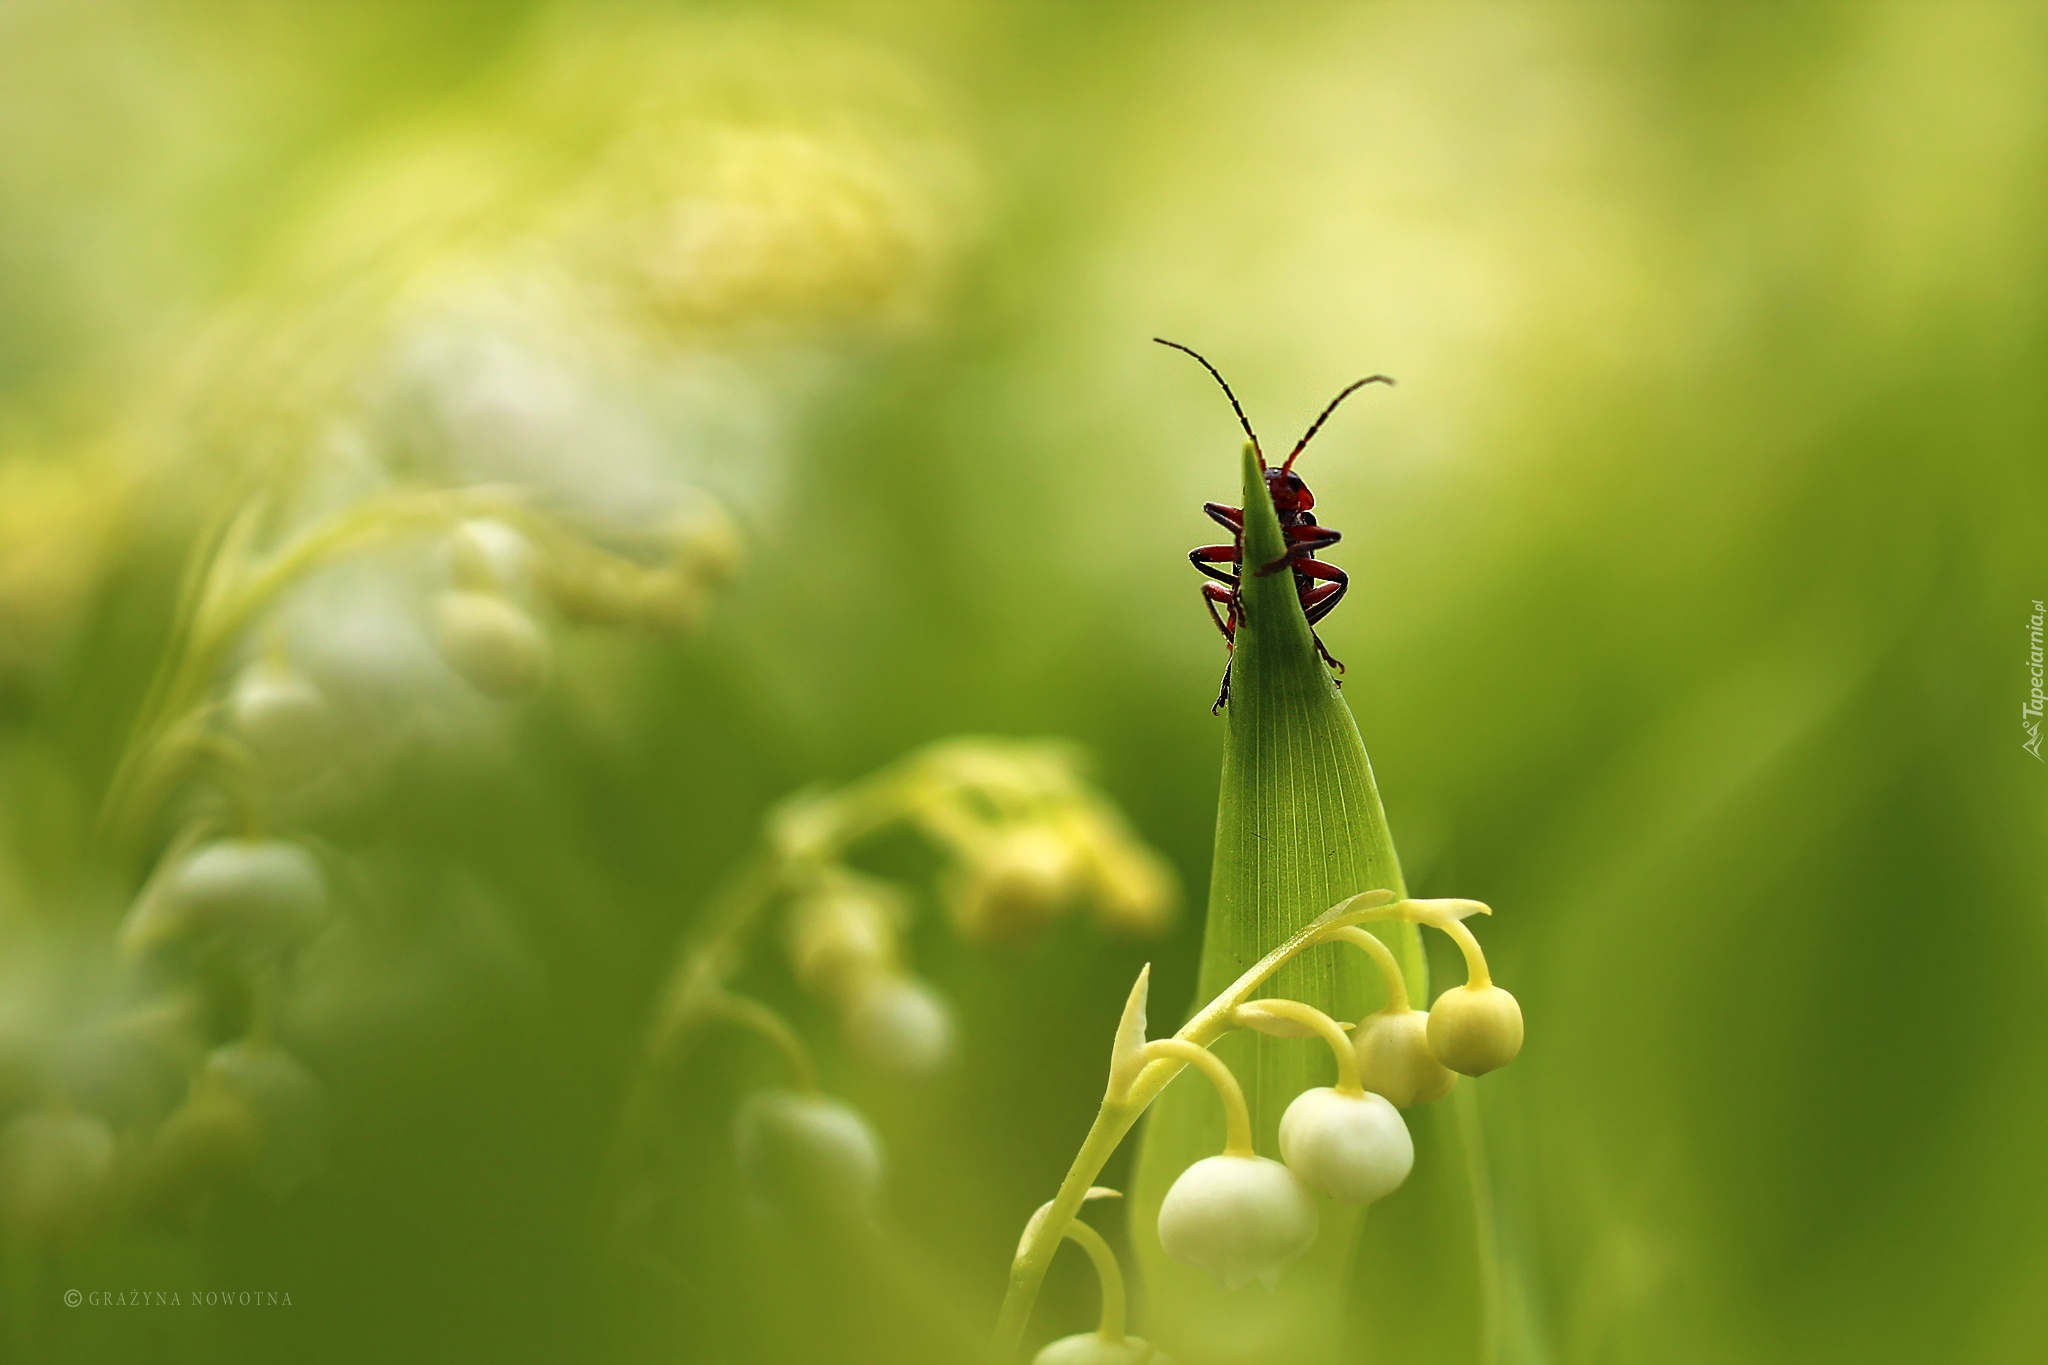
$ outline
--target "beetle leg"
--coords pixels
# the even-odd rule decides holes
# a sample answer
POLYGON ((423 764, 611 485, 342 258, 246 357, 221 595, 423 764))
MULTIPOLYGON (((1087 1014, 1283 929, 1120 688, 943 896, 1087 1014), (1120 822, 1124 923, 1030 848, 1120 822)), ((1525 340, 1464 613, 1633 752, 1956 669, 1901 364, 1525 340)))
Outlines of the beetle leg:
POLYGON ((1327 650, 1312 628, 1332 612, 1347 592, 1349 584, 1348 574, 1336 566, 1311 558, 1298 561, 1295 566, 1302 589, 1300 599, 1319 653, 1332 667, 1341 672, 1345 666, 1327 650), (1324 580, 1314 587, 1306 586, 1311 580, 1324 580))
POLYGON ((1325 583, 1302 592, 1301 601, 1306 615, 1311 625, 1318 623, 1332 611, 1346 591, 1348 584, 1338 583, 1325 583))
POLYGON ((1235 592, 1226 590, 1216 584, 1206 583, 1201 586, 1206 607, 1226 641, 1233 644, 1238 617, 1235 592), (1216 610, 1219 602, 1230 608, 1227 618, 1216 610))
POLYGON ((1336 566, 1314 559, 1306 559, 1296 562, 1296 571, 1303 577, 1298 581, 1304 584, 1301 600, 1310 624, 1314 625, 1332 612, 1348 590, 1349 582, 1348 574, 1336 566), (1307 588, 1305 583, 1310 580, 1324 580, 1319 587, 1307 588))
POLYGON ((1204 583, 1202 589, 1205 603, 1220 632, 1224 635, 1228 651, 1225 668, 1218 696, 1212 707, 1212 715, 1220 711, 1228 700, 1231 671, 1234 664, 1234 637, 1236 627, 1241 620, 1241 601, 1235 591, 1227 591, 1214 583, 1204 583), (1217 613, 1217 605, 1220 601, 1228 607, 1227 615, 1217 613))
POLYGON ((1342 533, 1326 527, 1310 523, 1285 528, 1284 534, 1292 553, 1314 553, 1337 543, 1342 537, 1342 533))
POLYGON ((1188 557, 1192 565, 1209 578, 1236 586, 1239 576, 1212 567, 1219 563, 1238 563, 1240 555, 1238 547, 1234 544, 1204 546, 1191 550, 1188 557))
POLYGON ((1234 534, 1241 533, 1243 521, 1242 511, 1238 507, 1212 502, 1206 502, 1203 509, 1204 513, 1234 534))
POLYGON ((1305 579, 1326 581, 1333 584, 1348 585, 1348 574, 1338 566, 1310 557, 1304 557, 1294 560, 1294 567, 1297 573, 1305 579))
MULTIPOLYGON (((1344 664, 1332 655, 1323 644, 1319 636, 1312 628, 1311 635, 1317 649, 1322 658, 1336 671, 1344 672, 1344 664)), ((1341 680, 1336 680, 1336 685, 1341 688, 1342 684, 1341 680)))

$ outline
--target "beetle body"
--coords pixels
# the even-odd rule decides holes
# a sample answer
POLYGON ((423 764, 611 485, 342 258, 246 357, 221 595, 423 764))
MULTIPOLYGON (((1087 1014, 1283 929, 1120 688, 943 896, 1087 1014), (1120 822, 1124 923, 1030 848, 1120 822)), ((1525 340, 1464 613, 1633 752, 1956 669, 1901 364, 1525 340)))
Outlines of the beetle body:
MULTIPOLYGON (((1305 481, 1292 468, 1295 460, 1338 405, 1354 391, 1370 383, 1394 383, 1385 375, 1373 375, 1347 386, 1322 412, 1281 466, 1267 466, 1255 434, 1227 383, 1206 359, 1179 343, 1154 339, 1195 357, 1223 388, 1256 452, 1287 549, 1279 559, 1251 570, 1258 576, 1289 570, 1318 652, 1329 666, 1341 672, 1344 666, 1328 652, 1313 627, 1332 612, 1348 590, 1348 574, 1318 557, 1318 552, 1339 542, 1342 533, 1320 525, 1314 513, 1315 498, 1305 481)), ((1236 631, 1244 619, 1243 588, 1243 510, 1234 506, 1212 502, 1204 504, 1204 512, 1233 535, 1230 543, 1200 546, 1189 552, 1190 562, 1211 581, 1202 585, 1204 601, 1229 650, 1234 651, 1236 631)), ((1220 690, 1212 711, 1220 711, 1229 699, 1231 663, 1227 660, 1220 690)))

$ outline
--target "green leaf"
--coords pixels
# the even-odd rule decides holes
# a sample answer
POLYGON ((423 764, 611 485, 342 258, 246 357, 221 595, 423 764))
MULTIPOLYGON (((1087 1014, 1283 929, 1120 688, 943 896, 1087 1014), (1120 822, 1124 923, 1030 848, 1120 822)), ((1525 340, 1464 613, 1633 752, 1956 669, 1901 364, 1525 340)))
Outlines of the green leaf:
MULTIPOLYGON (((1197 1003, 1208 1000, 1300 926, 1347 896, 1371 889, 1406 891, 1359 728, 1318 653, 1289 571, 1259 576, 1255 567, 1280 560, 1285 544, 1255 450, 1247 443, 1244 454, 1244 620, 1238 631, 1226 729, 1215 851, 1197 1003)), ((1342 1327, 1350 1265, 1363 1213, 1323 1200, 1319 1241, 1271 1293, 1258 1286, 1226 1292, 1201 1272, 1168 1260, 1157 1242, 1157 1209, 1181 1170, 1221 1149, 1223 1126, 1219 1105, 1197 1076, 1181 1076, 1152 1108, 1139 1152, 1132 1208, 1132 1240, 1148 1288, 1150 1337, 1182 1361, 1310 1362, 1335 1352, 1342 1327)), ((1278 1158, 1276 1130, 1285 1107, 1304 1089, 1332 1083, 1333 1063, 1323 1042, 1265 1037, 1240 1029, 1215 1046, 1244 1084, 1260 1153, 1278 1158)), ((1381 982, 1363 952, 1332 946, 1308 952, 1276 974, 1268 992, 1304 1001, 1353 1022, 1384 1003, 1381 982)), ((1415 926, 1397 923, 1373 928, 1396 952, 1417 1005, 1427 1000, 1426 966, 1415 926)))

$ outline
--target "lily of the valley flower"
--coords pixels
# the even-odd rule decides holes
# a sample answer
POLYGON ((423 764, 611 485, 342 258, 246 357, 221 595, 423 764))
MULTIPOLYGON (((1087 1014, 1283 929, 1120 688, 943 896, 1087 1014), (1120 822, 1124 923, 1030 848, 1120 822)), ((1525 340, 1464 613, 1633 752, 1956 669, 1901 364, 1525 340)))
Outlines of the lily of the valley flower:
POLYGON ((500 699, 518 696, 538 688, 550 669, 551 650, 545 633, 527 612, 500 593, 461 587, 439 594, 434 611, 435 638, 443 658, 453 670, 484 694, 500 699))
POLYGON ((1426 1034, 1429 1013, 1406 1007, 1398 1012, 1379 1011, 1363 1020, 1352 1033, 1364 1088, 1383 1096, 1397 1107, 1406 1108, 1434 1101, 1450 1091, 1458 1075, 1444 1066, 1431 1051, 1426 1034))
POLYGON ((1289 1166, 1252 1154, 1225 1154, 1195 1162, 1174 1182, 1161 1206, 1158 1229, 1161 1245, 1170 1257, 1208 1271, 1227 1288, 1239 1288, 1257 1279, 1271 1287, 1286 1268, 1315 1242, 1319 1218, 1307 1187, 1289 1166))
POLYGON ((881 1185, 883 1163, 881 1142, 864 1117, 847 1103, 820 1094, 771 1089, 748 1097, 734 1119, 734 1150, 740 1173, 750 1193, 765 1207, 791 1213, 818 1212, 864 1216, 872 1210, 881 1185))
POLYGON ((1131 1336, 1112 1342, 1094 1331, 1064 1337, 1049 1343, 1034 1356, 1032 1365, 1174 1365, 1173 1361, 1142 1338, 1131 1336))
POLYGON ((1366 1092, 1347 1093, 1336 1088, 1322 1087, 1302 1092, 1283 1113, 1278 1138, 1287 1165, 1310 1184, 1341 1204, 1368 1204, 1390 1193, 1404 1181, 1413 1165, 1414 1149, 1408 1129, 1394 1105, 1382 1096, 1366 1092))
POLYGON ((1427 1036, 1431 1051, 1447 1068, 1475 1077, 1506 1064, 1518 1054, 1523 1040, 1524 1026, 1519 1004, 1510 993, 1489 983, 1468 983, 1440 994, 1429 1014, 1427 1036))
POLYGON ((335 739, 335 719, 327 699, 318 687, 281 657, 259 660, 242 675, 229 698, 229 717, 234 730, 263 765, 278 777, 290 781, 310 773, 328 756, 335 739))
POLYGON ((846 1039, 856 1055, 878 1068, 903 1074, 919 1074, 937 1070, 951 1055, 954 1038, 953 1016, 943 997, 933 987, 908 975, 892 973, 871 977, 847 1004, 844 1020, 846 1039))
POLYGON ((305 941, 324 924, 329 904, 326 880, 315 857, 299 843, 270 839, 227 839, 206 843, 174 864, 137 902, 122 925, 122 942, 131 951, 142 951, 171 940, 207 940, 254 952, 272 951, 305 941))
POLYGON ((328 1105, 324 1088, 296 1058, 267 1041, 250 1039, 217 1048, 208 1058, 203 1082, 240 1098, 260 1122, 260 1142, 250 1174, 258 1187, 273 1198, 287 1195, 326 1170, 329 1130, 328 1105))
POLYGON ((1313 1245, 1320 1221, 1307 1187, 1290 1168, 1253 1152, 1249 1114, 1241 1088, 1226 1064, 1211 1051, 1176 1037, 1146 1044, 1146 1056, 1186 1061, 1202 1071, 1215 1087, 1225 1108, 1227 1140, 1223 1154, 1196 1162, 1180 1175, 1164 1197, 1158 1219, 1159 1242, 1169 1256, 1208 1271, 1229 1288, 1241 1287, 1255 1279, 1272 1286, 1288 1265, 1313 1245))

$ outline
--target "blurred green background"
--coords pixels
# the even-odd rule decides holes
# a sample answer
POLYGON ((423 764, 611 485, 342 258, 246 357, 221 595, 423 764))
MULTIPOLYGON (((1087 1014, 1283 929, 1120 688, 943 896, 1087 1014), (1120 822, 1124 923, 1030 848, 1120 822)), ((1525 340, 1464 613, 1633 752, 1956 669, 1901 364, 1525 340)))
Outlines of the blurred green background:
MULTIPOLYGON (((631 153, 653 166, 699 122, 793 119, 876 148, 896 236, 858 259, 888 276, 763 333, 703 317, 621 363, 675 411, 661 455, 736 509, 749 563, 681 644, 576 634, 550 697, 515 710, 502 747, 430 762, 321 825, 419 912, 371 972, 383 993, 308 1006, 301 1045, 335 1102, 334 1176, 282 1203, 228 1202, 192 1231, 122 1231, 64 1259, 44 1286, 286 1288, 288 1311, 43 1310, 35 1349, 56 1360, 940 1360, 986 1329, 1022 1219, 1053 1189, 1098 1100, 1110 1029, 1136 966, 1154 960, 1158 1026, 1192 990, 1199 913, 1161 945, 1116 944, 1075 923, 1024 952, 982 954, 921 919, 914 953, 960 1010, 961 1061, 909 1089, 826 1060, 890 1145, 894 1287, 764 1261, 759 1239, 712 1218, 669 1279, 619 1253, 608 1208, 612 1129, 671 949, 778 797, 956 732, 1072 736, 1098 754, 1100 781, 1203 901, 1221 732, 1208 707, 1222 655, 1183 552, 1211 535, 1199 503, 1233 498, 1236 429, 1207 378, 1148 338, 1182 339, 1216 360, 1273 446, 1361 373, 1399 377, 1349 405, 1303 462, 1355 587, 1328 625, 1416 893, 1489 901, 1488 950, 1530 1020, 1522 1061, 1481 1085, 1506 1275, 1491 1304, 1425 1290, 1471 1229, 1371 1223, 1424 1293, 1360 1301, 1414 1319, 1358 1359, 1549 1361, 2037 1361, 2048 1348, 2048 1062, 2038 986, 2048 962, 2048 771, 2022 750, 2029 613, 2048 592, 2048 9, 2032 4, 640 4, 13 0, 0 8, 0 771, 9 920, 112 924, 81 836, 165 633, 172 580, 203 516, 250 464, 323 460, 306 423, 363 388, 323 312, 358 288, 357 243, 406 241, 406 280, 495 251, 503 217, 546 222, 602 273, 610 199, 581 193, 578 121, 661 131, 631 153), (493 898, 483 926, 448 911, 457 864, 493 898), (448 152, 500 140, 546 164, 448 152), (683 77, 612 67, 674 53, 683 77)), ((1081 1331, 1095 1294, 1078 1256, 1050 1281, 1038 1330, 1081 1331)), ((721 1143, 744 1061, 699 1077, 701 1140, 721 1143)), ((627 163, 608 187, 659 180, 627 163)))

